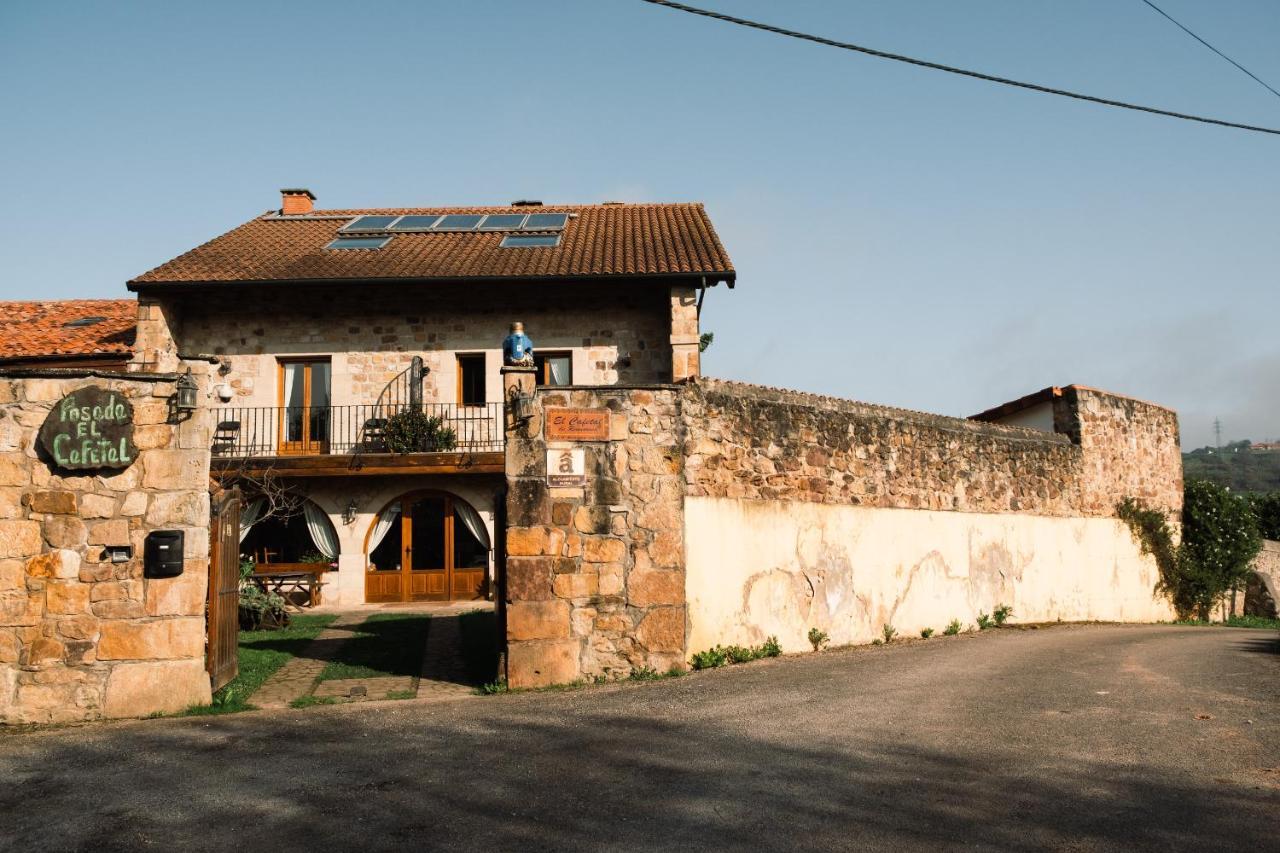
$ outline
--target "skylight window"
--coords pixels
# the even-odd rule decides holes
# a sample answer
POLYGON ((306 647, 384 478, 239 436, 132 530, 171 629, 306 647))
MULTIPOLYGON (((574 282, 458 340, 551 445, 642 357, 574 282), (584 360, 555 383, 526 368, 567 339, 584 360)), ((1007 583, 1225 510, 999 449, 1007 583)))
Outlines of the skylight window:
POLYGON ((90 316, 69 321, 62 324, 63 328, 85 327, 97 324, 105 321, 106 317, 96 316, 90 316))
POLYGON ((406 215, 396 220, 387 230, 399 232, 404 231, 428 231, 441 217, 437 215, 406 215))
POLYGON ((522 228, 526 231, 541 230, 563 230, 568 217, 567 213, 535 213, 529 215, 522 228))
POLYGON ((500 244, 502 248, 556 247, 560 244, 560 234, 509 234, 504 236, 500 244))
POLYGON ((474 230, 484 217, 483 215, 463 214, 452 214, 444 216, 435 226, 433 230, 440 231, 451 231, 474 230))
POLYGON ((494 230, 496 231, 501 230, 513 231, 518 230, 527 215, 522 213, 520 214, 495 214, 487 216, 481 225, 479 230, 485 231, 494 230))
POLYGON ((329 249, 380 249, 390 241, 391 236, 339 236, 324 248, 329 249))
POLYGON ((357 218, 342 228, 340 233, 372 232, 383 231, 394 221, 400 217, 384 215, 366 215, 357 218))

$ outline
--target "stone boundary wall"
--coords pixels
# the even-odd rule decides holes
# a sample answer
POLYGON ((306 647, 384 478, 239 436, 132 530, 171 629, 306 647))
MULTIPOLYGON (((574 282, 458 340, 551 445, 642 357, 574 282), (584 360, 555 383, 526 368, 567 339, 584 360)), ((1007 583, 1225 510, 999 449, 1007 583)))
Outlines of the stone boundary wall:
MULTIPOLYGON (((211 699, 205 665, 205 626, 209 533, 209 426, 206 408, 182 423, 169 423, 169 400, 175 389, 176 375, 108 374, 82 370, 0 371, 0 722, 12 724, 65 722, 176 711, 211 699), (51 469, 37 449, 36 436, 49 411, 67 393, 86 386, 102 387, 122 393, 133 406, 137 460, 123 471, 83 475, 51 469), (184 574, 172 579, 143 579, 143 544, 148 531, 163 528, 185 531, 184 574), (106 545, 132 545, 133 558, 125 563, 106 562, 106 545)), ((192 364, 203 394, 208 386, 205 364, 192 364)))
MULTIPOLYGON (((682 439, 678 413, 681 390, 671 385, 654 387, 542 389, 534 397, 531 419, 507 432, 508 521, 505 590, 508 681, 514 687, 544 686, 598 676, 619 678, 645 666, 661 672, 683 664, 686 640, 683 523, 682 439), (609 439, 571 443, 585 454, 586 483, 580 487, 558 488, 547 485, 547 451, 571 445, 544 439, 544 412, 549 407, 605 409, 611 413, 609 439)), ((532 377, 508 372, 508 381, 526 381, 525 390, 532 393, 532 377)))
POLYGON ((1272 606, 1280 602, 1280 542, 1264 539, 1262 547, 1252 567, 1262 585, 1262 589, 1245 592, 1246 608, 1256 597, 1258 606, 1262 605, 1264 599, 1269 598, 1272 606), (1259 594, 1265 589, 1265 597, 1259 594))
POLYGON ((1112 517, 1120 499, 1130 495, 1176 515, 1181 509, 1181 465, 1176 414, 1160 406, 1074 386, 1055 403, 1056 433, 929 414, 723 380, 697 379, 688 384, 681 411, 686 435, 686 491, 689 496, 801 501, 871 507, 1079 517, 1112 517))

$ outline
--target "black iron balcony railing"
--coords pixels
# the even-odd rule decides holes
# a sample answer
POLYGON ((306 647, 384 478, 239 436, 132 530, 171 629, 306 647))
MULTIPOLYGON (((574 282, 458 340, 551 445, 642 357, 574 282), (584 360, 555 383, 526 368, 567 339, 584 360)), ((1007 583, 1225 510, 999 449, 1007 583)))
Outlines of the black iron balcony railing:
POLYGON ((474 406, 421 403, 385 403, 377 404, 318 407, 259 407, 222 409, 211 443, 214 457, 237 458, 300 455, 501 451, 503 447, 503 407, 500 402, 474 406))

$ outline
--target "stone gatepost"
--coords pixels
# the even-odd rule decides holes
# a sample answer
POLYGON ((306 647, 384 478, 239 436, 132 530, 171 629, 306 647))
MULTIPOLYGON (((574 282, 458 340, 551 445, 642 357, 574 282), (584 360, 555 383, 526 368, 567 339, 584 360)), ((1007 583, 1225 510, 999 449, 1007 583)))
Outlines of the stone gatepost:
MULTIPOLYGON (((526 419, 509 421, 506 456, 508 487, 505 584, 502 593, 505 606, 508 683, 513 687, 536 687, 594 677, 619 678, 644 667, 659 671, 685 665, 686 637, 683 530, 683 456, 678 414, 680 391, 673 386, 532 389, 526 419)), ((509 416, 516 411, 511 392, 532 379, 508 367, 504 372, 509 416)))

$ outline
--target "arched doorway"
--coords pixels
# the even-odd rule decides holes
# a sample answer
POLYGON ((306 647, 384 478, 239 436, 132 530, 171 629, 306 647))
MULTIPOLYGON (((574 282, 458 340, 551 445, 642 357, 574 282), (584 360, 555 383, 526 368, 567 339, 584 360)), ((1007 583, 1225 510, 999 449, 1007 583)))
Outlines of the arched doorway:
POLYGON ((436 491, 420 491, 407 494, 392 502, 380 512, 366 537, 367 567, 365 597, 367 602, 442 601, 483 599, 486 593, 490 546, 489 534, 477 512, 464 500, 446 492, 436 491))
POLYGON ((266 500, 260 497, 249 497, 244 501, 240 521, 240 560, 254 560, 260 568, 289 569, 306 568, 327 571, 336 566, 339 548, 336 531, 326 513, 310 499, 302 498, 291 511, 270 513, 264 519, 266 500))

